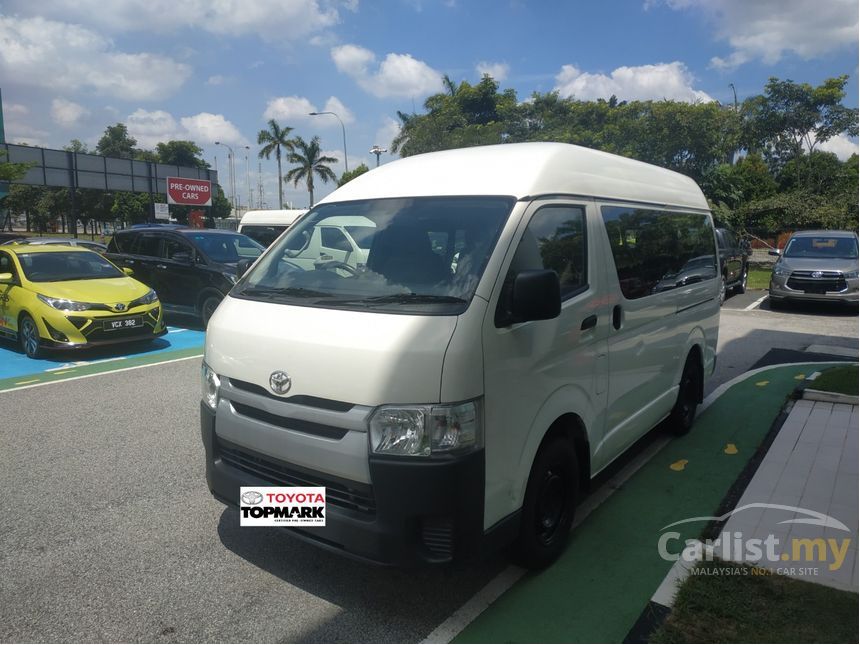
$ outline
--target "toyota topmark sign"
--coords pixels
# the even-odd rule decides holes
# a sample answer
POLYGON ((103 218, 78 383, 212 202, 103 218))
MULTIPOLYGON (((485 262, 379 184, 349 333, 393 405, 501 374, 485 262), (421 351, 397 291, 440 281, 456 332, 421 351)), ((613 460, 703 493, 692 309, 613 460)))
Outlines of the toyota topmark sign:
POLYGON ((169 177, 166 179, 167 185, 167 204, 201 206, 211 206, 212 202, 211 193, 211 182, 206 180, 169 177))

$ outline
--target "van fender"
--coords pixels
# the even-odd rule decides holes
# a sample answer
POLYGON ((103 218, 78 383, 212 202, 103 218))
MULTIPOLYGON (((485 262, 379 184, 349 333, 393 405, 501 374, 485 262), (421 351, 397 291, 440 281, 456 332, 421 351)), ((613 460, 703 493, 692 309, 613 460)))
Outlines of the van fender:
POLYGON ((673 382, 673 387, 677 388, 680 384, 682 373, 690 352, 697 348, 698 350, 702 368, 702 372, 700 380, 700 386, 699 399, 701 403, 702 393, 701 386, 703 386, 705 375, 707 372, 707 346, 705 333, 702 327, 696 326, 690 332, 686 340, 681 359, 676 367, 673 382))
MULTIPOLYGON (((591 461, 590 446, 597 445, 598 437, 592 436, 594 413, 592 401, 584 388, 568 385, 560 388, 551 394, 543 403, 537 414, 525 440, 510 492, 514 509, 519 509, 522 505, 531 469, 541 444, 554 424, 563 416, 570 415, 579 419, 585 431, 589 454, 585 455, 589 466, 591 461)), ((589 471, 581 472, 582 477, 590 478, 590 466, 589 471)))

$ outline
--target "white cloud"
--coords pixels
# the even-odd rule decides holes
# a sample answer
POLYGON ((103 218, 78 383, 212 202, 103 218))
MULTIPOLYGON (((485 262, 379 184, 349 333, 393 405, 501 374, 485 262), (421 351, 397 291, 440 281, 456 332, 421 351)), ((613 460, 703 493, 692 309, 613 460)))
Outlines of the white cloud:
MULTIPOLYGON (((400 133, 400 123, 395 119, 386 116, 383 124, 376 132, 374 142, 378 145, 384 148, 390 148, 391 143, 396 136, 400 133)), ((384 155, 380 157, 380 163, 383 163, 384 155)), ((374 156, 374 166, 375 164, 375 154, 374 156)))
POLYGON ((607 99, 614 94, 619 100, 658 100, 665 99, 689 102, 708 102, 714 100, 702 90, 695 90, 692 85, 694 79, 683 63, 677 62, 631 67, 620 67, 612 71, 610 75, 586 73, 571 65, 564 65, 556 78, 556 89, 562 96, 585 100, 602 98, 607 99))
POLYGON ((180 118, 180 123, 191 139, 199 144, 213 143, 217 141, 229 144, 244 145, 248 143, 236 127, 222 115, 204 112, 193 116, 180 118))
POLYGON ((212 75, 207 79, 206 84, 212 86, 217 86, 225 84, 234 81, 234 77, 222 75, 212 75))
POLYGON ((90 110, 79 104, 63 98, 57 98, 52 101, 51 108, 51 115, 54 121, 59 125, 65 128, 70 128, 76 126, 82 118, 90 114, 90 110))
POLYGON ((163 110, 148 111, 143 109, 138 109, 127 117, 126 122, 130 135, 137 139, 139 147, 153 149, 157 143, 172 140, 190 140, 200 145, 210 144, 219 141, 232 145, 245 145, 247 142, 234 125, 220 114, 202 113, 177 120, 172 114, 163 110))
POLYGON ((371 51, 355 45, 350 44, 332 48, 331 57, 339 71, 354 79, 363 90, 379 98, 396 97, 422 97, 440 91, 442 87, 442 74, 423 62, 414 58, 408 54, 389 53, 377 67, 375 54, 371 51))
POLYGON ((60 91, 90 91, 130 100, 150 100, 169 96, 182 86, 192 72, 190 66, 156 54, 148 53, 128 53, 117 50, 111 41, 90 30, 80 26, 39 18, 0 17, 0 76, 22 83, 60 91))
POLYGON ((267 104, 263 116, 265 120, 273 119, 287 122, 284 124, 292 127, 296 122, 307 123, 313 122, 318 127, 339 127, 338 120, 331 118, 310 116, 310 112, 319 112, 328 111, 336 113, 345 125, 354 123, 355 119, 351 111, 336 97, 330 96, 321 110, 306 97, 290 96, 271 99, 267 104))
POLYGON ((509 71, 509 65, 505 63, 493 63, 482 61, 476 66, 476 70, 481 77, 488 75, 498 82, 502 82, 507 78, 509 71))
POLYGON ((815 148, 821 151, 834 153, 839 159, 844 161, 853 154, 860 154, 860 148, 858 148, 858 141, 847 136, 840 134, 819 145, 815 148))
POLYGON ((717 38, 728 42, 733 49, 727 58, 715 57, 711 59, 712 66, 718 69, 731 69, 753 60, 760 60, 769 65, 775 64, 789 52, 807 60, 850 46, 856 46, 858 30, 858 5, 856 0, 828 0, 824 2, 813 2, 802 0, 664 0, 669 7, 676 10, 698 9, 704 12, 715 25, 717 38))
POLYGON ((25 116, 29 113, 29 109, 25 106, 21 104, 10 103, 3 106, 3 112, 7 117, 12 116, 25 116))
POLYGON ((302 42, 310 35, 336 25, 339 19, 338 11, 317 0, 217 0, 185 0, 178 2, 171 0, 111 0, 41 0, 37 3, 27 0, 11 0, 3 4, 21 14, 38 13, 66 19, 79 23, 96 25, 102 33, 113 33, 141 31, 150 34, 176 33, 184 29, 194 29, 220 35, 234 36, 257 35, 267 40, 302 42))

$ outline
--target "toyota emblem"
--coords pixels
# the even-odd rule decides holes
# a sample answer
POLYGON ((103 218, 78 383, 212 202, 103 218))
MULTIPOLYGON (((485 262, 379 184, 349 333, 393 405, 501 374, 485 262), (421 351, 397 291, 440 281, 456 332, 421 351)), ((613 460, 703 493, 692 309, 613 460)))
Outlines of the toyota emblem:
POLYGON ((241 497, 242 502, 249 505, 257 505, 263 501, 263 495, 257 491, 250 490, 252 491, 247 491, 242 494, 241 497))
POLYGON ((115 310, 118 311, 125 311, 126 309, 126 305, 122 303, 119 303, 115 305, 115 310))
POLYGON ((291 378, 284 371, 275 371, 270 376, 269 382, 271 390, 278 395, 283 395, 289 392, 291 385, 291 378))
POLYGON ((823 275, 824 274, 820 271, 814 271, 811 273, 811 277, 816 278, 821 278, 823 275))

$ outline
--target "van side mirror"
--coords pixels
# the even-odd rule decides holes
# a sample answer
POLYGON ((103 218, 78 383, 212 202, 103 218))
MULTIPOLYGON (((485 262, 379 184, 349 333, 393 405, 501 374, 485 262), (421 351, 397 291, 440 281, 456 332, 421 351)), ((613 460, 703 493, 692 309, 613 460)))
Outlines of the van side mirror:
POLYGON ((13 276, 11 272, 6 272, 4 273, 0 273, 0 284, 11 284, 13 281, 13 276))
POLYGON ((772 249, 768 251, 768 255, 772 256, 776 256, 778 257, 780 256, 780 252, 781 251, 772 249))
POLYGON ((531 270, 520 272, 515 276, 511 292, 509 324, 532 321, 553 319, 559 316, 561 309, 560 281, 557 272, 550 270, 531 270))
POLYGON ((243 258, 238 261, 236 267, 236 275, 237 279, 242 277, 247 271, 253 263, 255 259, 247 258, 243 258))

